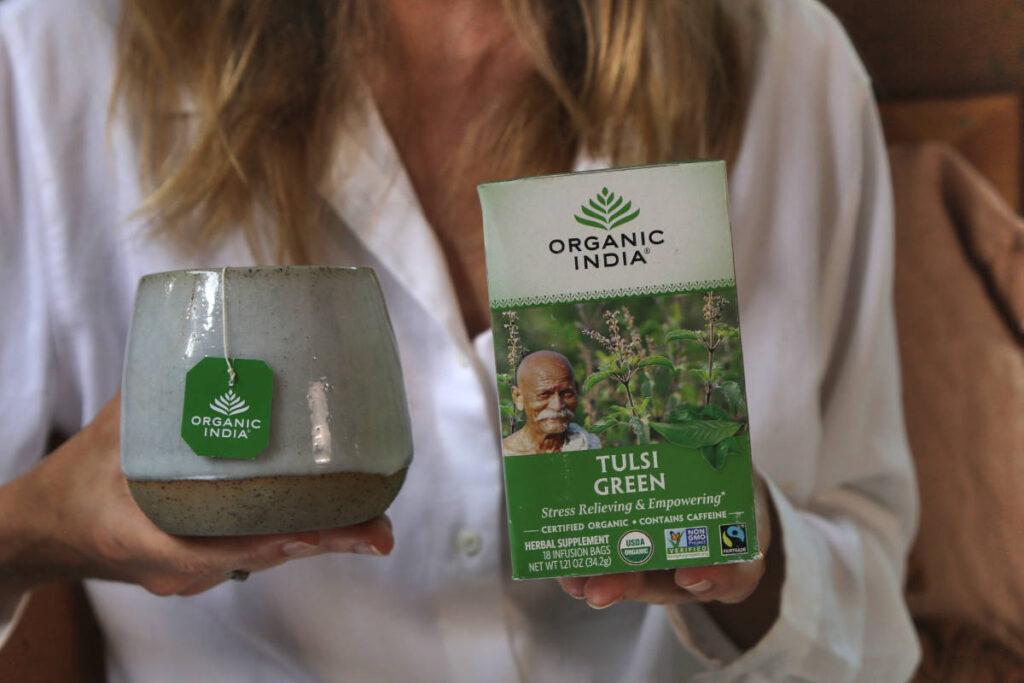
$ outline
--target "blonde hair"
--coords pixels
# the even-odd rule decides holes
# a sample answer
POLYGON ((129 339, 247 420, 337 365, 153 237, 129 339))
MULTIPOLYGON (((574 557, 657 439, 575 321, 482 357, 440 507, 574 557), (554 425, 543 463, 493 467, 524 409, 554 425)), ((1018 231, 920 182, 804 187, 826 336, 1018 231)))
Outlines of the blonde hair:
MULTIPOLYGON (((122 108, 139 139, 141 180, 150 193, 141 208, 159 228, 195 246, 210 245, 240 226, 256 258, 296 263, 308 260, 315 245, 323 202, 317 192, 331 162, 337 133, 344 125, 357 125, 360 66, 370 64, 386 39, 386 24, 375 0, 124 0, 118 39, 118 69, 111 107, 122 108), (256 220, 261 211, 271 220, 256 220)), ((622 165, 700 158, 732 158, 737 150, 749 94, 750 56, 757 25, 754 7, 743 0, 505 0, 506 11, 537 72, 521 88, 480 116, 464 148, 488 150, 496 179, 566 168, 579 148, 622 165)))

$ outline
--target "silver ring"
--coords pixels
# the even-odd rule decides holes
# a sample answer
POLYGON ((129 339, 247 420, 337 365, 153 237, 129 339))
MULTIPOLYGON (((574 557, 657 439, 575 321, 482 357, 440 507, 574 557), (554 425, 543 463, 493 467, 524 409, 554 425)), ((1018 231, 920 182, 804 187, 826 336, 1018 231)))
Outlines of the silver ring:
POLYGON ((250 573, 249 571, 238 569, 229 571, 226 575, 230 580, 241 582, 244 581, 249 577, 250 573))

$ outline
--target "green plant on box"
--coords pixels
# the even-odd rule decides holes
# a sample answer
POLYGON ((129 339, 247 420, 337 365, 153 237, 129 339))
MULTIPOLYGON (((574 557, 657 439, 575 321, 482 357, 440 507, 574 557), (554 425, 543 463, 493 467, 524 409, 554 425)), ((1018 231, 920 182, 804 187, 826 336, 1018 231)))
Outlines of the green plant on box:
POLYGON ((529 350, 550 349, 563 354, 569 360, 580 383, 576 420, 588 432, 599 435, 604 447, 623 447, 654 442, 670 442, 701 456, 714 467, 722 468, 729 454, 748 450, 746 409, 742 389, 742 359, 735 322, 737 313, 732 289, 631 299, 627 309, 618 302, 598 301, 532 307, 502 312, 495 320, 495 347, 498 367, 497 382, 503 437, 521 427, 524 419, 515 407, 510 394, 519 363, 529 350))
MULTIPOLYGON (((590 329, 583 332, 600 346, 601 365, 584 383, 582 393, 588 395, 610 383, 626 397, 625 405, 614 404, 605 406, 602 418, 587 427, 596 433, 609 432, 609 437, 620 434, 628 427, 636 444, 651 443, 653 433, 665 441, 700 454, 714 469, 721 469, 730 454, 747 452, 748 448, 738 352, 730 342, 738 337, 738 330, 723 320, 723 308, 729 301, 714 292, 704 294, 700 315, 703 325, 698 329, 680 329, 693 315, 684 310, 696 297, 679 297, 638 324, 628 309, 606 310, 603 317, 607 334, 590 329), (665 340, 665 350, 655 349, 653 340, 656 336, 665 340), (671 351, 673 346, 683 347, 674 359, 671 351), (650 372, 659 367, 669 372, 650 372)), ((605 438, 605 446, 616 442, 615 438, 605 438)))
POLYGON ((506 348, 507 372, 497 374, 497 381, 499 400, 499 406, 502 434, 507 435, 517 430, 521 423, 521 415, 511 398, 511 388, 514 384, 518 365, 526 353, 526 348, 522 343, 519 328, 518 314, 514 311, 505 311, 502 313, 504 320, 503 326, 506 331, 506 348))
POLYGON ((665 335, 666 342, 687 342, 692 355, 699 357, 684 370, 701 383, 702 405, 682 405, 667 415, 665 421, 653 423, 652 428, 669 442, 685 448, 698 450, 713 468, 721 469, 729 455, 749 452, 749 440, 745 433, 745 407, 742 390, 735 372, 724 362, 720 350, 725 351, 724 344, 738 337, 738 329, 723 321, 723 307, 728 300, 712 291, 705 293, 702 314, 705 326, 700 330, 680 329, 672 330, 665 335), (726 406, 713 402, 716 391, 724 398, 726 406))
POLYGON ((671 360, 662 354, 651 354, 644 344, 634 319, 628 308, 623 307, 619 310, 605 310, 603 318, 608 331, 607 336, 593 329, 584 329, 584 334, 597 342, 602 349, 599 353, 600 363, 597 371, 588 376, 583 384, 581 392, 586 395, 596 386, 604 382, 610 382, 625 393, 626 405, 611 405, 604 420, 590 426, 597 435, 613 426, 628 425, 638 444, 650 444, 651 410, 653 399, 653 390, 645 370, 649 368, 662 367, 674 373, 675 368, 671 360), (635 395, 634 380, 640 381, 640 394, 635 395))

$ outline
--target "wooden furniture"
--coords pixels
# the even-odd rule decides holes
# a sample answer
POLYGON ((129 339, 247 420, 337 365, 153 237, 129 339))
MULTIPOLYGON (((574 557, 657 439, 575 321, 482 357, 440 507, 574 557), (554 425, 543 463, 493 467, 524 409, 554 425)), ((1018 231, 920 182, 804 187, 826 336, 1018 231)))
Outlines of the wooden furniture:
POLYGON ((1013 207, 1021 209, 1021 99, 1024 94, 1024 3, 1008 0, 823 0, 844 23, 873 80, 889 142, 943 141, 952 145, 995 185, 1013 207))
POLYGON ((23 617, 0 652, 0 683, 100 683, 105 680, 102 638, 83 590, 79 584, 47 584, 37 588, 23 617))
POLYGON ((1021 207, 1021 153, 1022 97, 1014 92, 993 94, 946 98, 920 98, 887 100, 880 104, 881 114, 887 140, 892 144, 941 140, 951 145, 971 162, 996 188, 1011 206, 1019 211, 1021 207))

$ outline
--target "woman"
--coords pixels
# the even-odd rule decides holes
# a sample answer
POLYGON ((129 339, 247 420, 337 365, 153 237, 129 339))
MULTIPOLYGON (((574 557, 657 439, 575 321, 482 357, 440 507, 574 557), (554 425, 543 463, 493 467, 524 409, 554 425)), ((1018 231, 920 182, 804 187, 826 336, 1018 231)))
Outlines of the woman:
POLYGON ((813 0, 565 3, 516 2, 162 2, 146 0, 86 7, 71 0, 10 0, 0 6, 0 89, 6 120, 0 131, 7 154, 0 172, 0 237, 4 246, 3 396, 0 507, 0 595, 7 606, 44 577, 99 577, 86 585, 106 636, 111 677, 126 680, 309 680, 334 679, 659 680, 671 677, 899 680, 912 671, 917 649, 900 596, 903 565, 917 506, 900 418, 891 308, 891 219, 886 167, 868 80, 837 24, 813 0), (767 559, 744 565, 517 584, 508 581, 500 466, 487 359, 491 352, 475 183, 499 177, 698 157, 731 159, 731 202, 756 464, 763 477, 759 528, 771 535, 767 559), (379 272, 402 352, 417 459, 389 517, 354 528, 258 539, 176 539, 158 532, 133 506, 117 466, 117 387, 133 285, 148 271, 264 260, 370 265, 379 272), (38 465, 49 430, 76 435, 38 465), (246 583, 224 582, 228 570, 256 571, 246 583))

